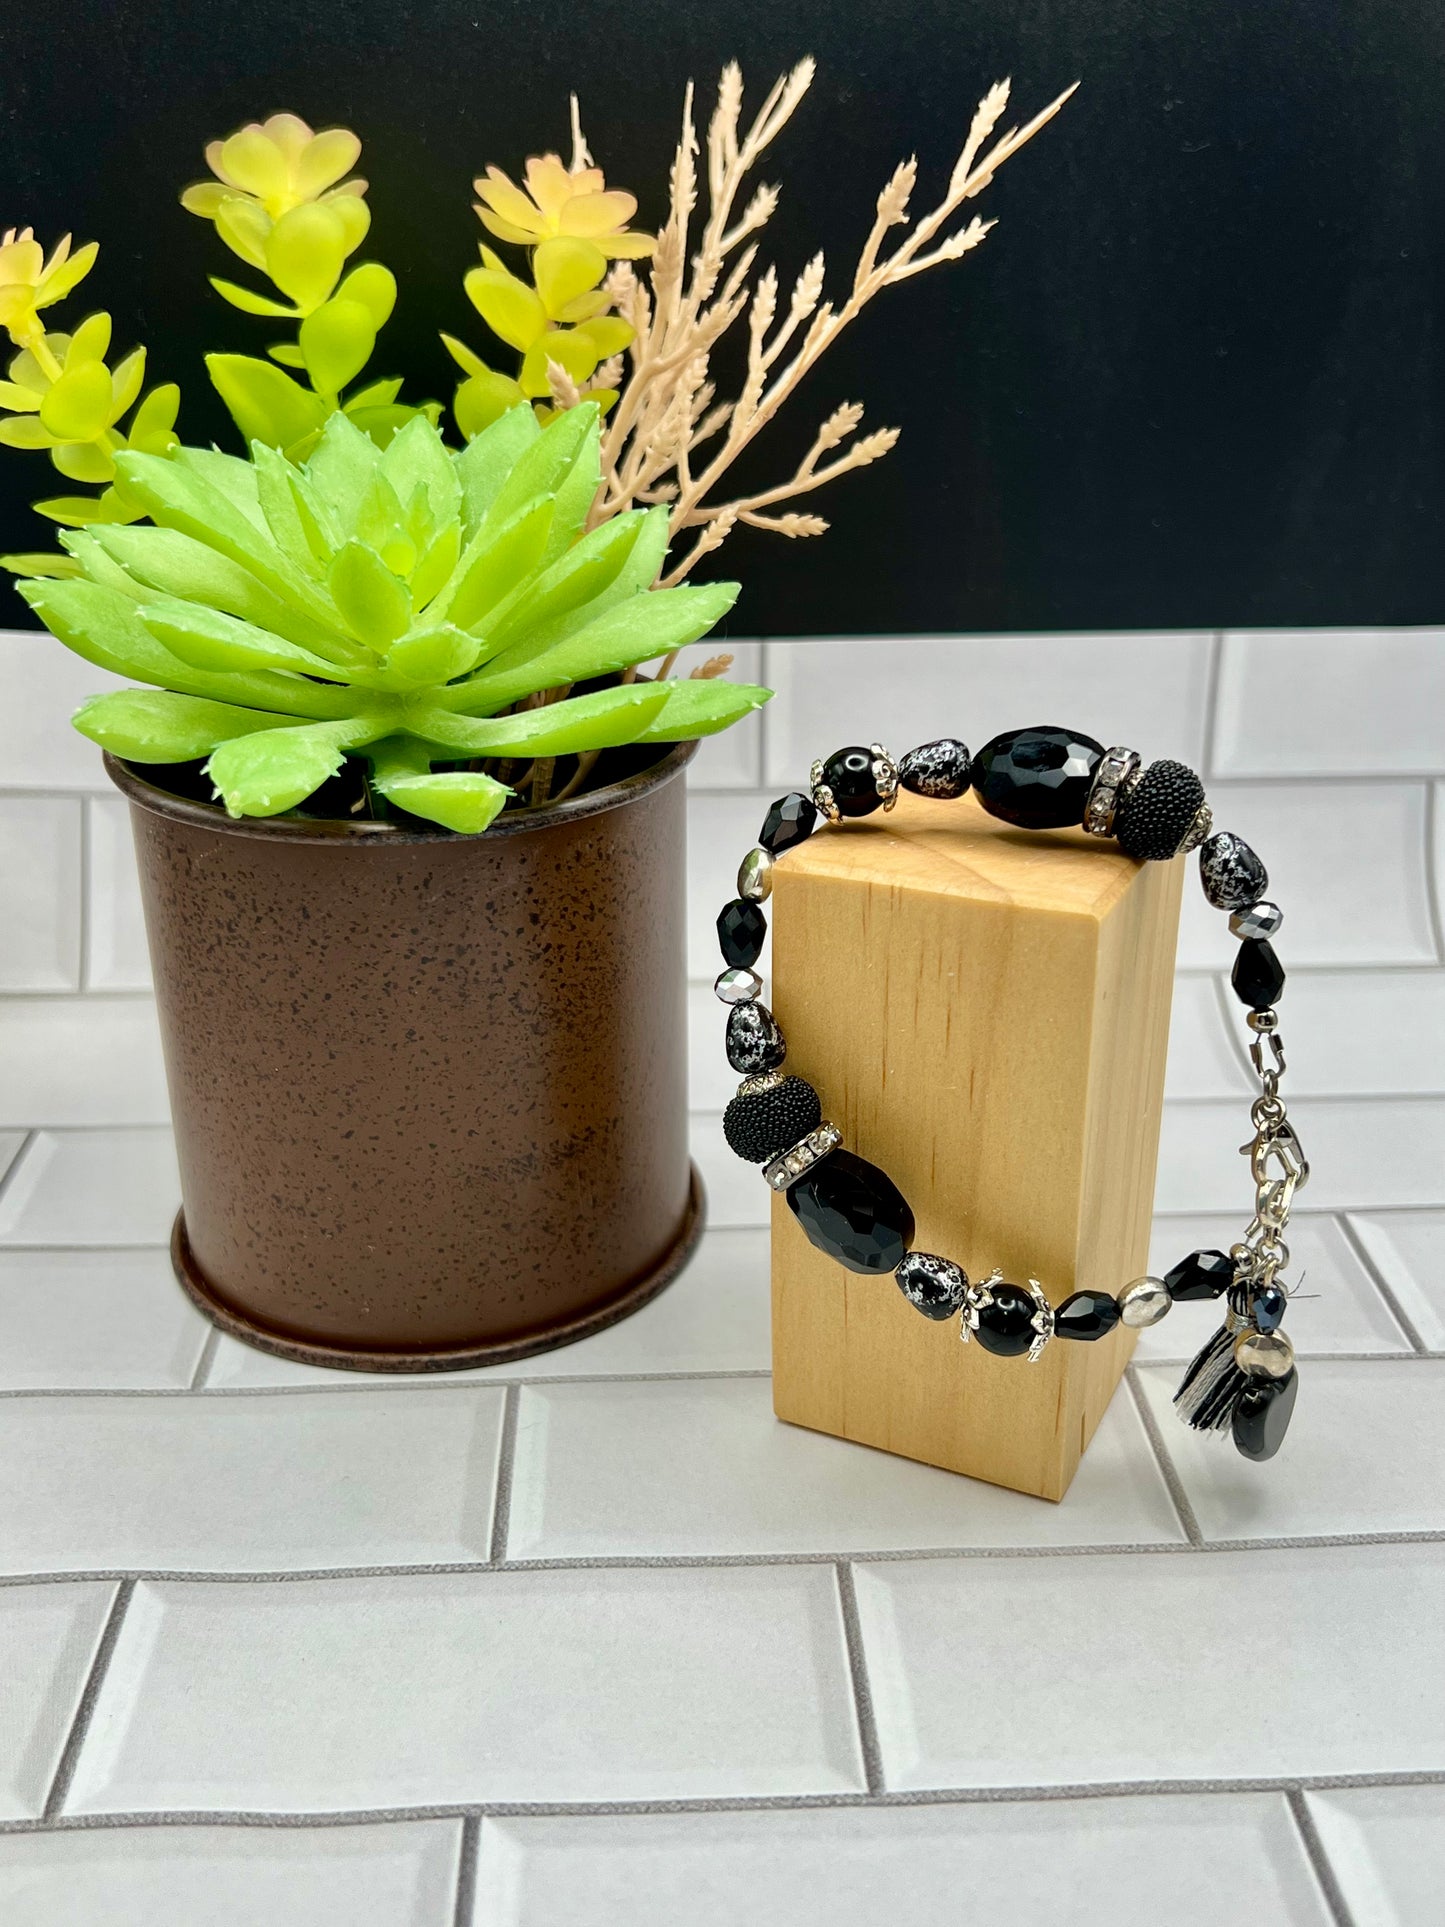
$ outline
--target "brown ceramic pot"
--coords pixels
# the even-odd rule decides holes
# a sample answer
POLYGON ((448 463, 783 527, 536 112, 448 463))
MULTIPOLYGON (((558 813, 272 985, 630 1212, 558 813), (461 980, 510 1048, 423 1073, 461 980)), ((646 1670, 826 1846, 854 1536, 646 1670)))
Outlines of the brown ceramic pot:
POLYGON ((522 1356, 582 1337, 638 1308, 675 1276, 700 1234, 703 1197, 687 1152, 684 936, 684 770, 691 744, 638 774, 536 816, 500 820, 482 837, 445 836, 362 822, 230 820, 218 808, 169 794, 109 756, 107 770, 130 802, 182 1180, 172 1254, 183 1286, 218 1326, 272 1353, 363 1370, 433 1371, 522 1356))

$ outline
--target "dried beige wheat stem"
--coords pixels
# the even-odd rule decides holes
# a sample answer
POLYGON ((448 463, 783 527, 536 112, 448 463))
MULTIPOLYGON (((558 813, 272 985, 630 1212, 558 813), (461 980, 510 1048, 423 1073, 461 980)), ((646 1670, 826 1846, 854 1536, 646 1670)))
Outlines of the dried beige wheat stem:
MULTIPOLYGON (((778 206, 778 187, 759 183, 736 212, 746 178, 792 117, 813 79, 814 63, 808 58, 775 82, 745 132, 742 125, 743 79, 736 62, 724 68, 705 140, 706 211, 694 236, 700 194, 693 86, 686 89, 680 137, 671 170, 669 214, 644 275, 623 261, 606 283, 615 308, 635 329, 627 377, 603 438, 603 483, 591 517, 594 524, 637 505, 671 502, 671 534, 697 533, 660 582, 679 583, 702 557, 716 550, 739 522, 795 538, 821 535, 828 523, 803 512, 765 513, 878 459, 894 445, 898 431, 886 428, 852 441, 863 414, 861 404, 844 403, 827 418, 792 477, 772 487, 722 502, 713 497, 727 471, 784 404, 841 332, 881 290, 973 250, 994 225, 975 216, 950 234, 945 225, 1063 106, 1073 86, 1026 124, 992 140, 1009 98, 1009 82, 996 83, 979 104, 941 201, 915 221, 909 211, 918 173, 916 158, 901 162, 881 192, 845 298, 839 307, 824 299, 825 261, 820 252, 799 273, 781 311, 777 271, 769 264, 754 277, 756 241, 778 206), (735 399, 718 402, 709 369, 715 345, 746 316, 747 364, 735 399), (892 229, 905 230, 888 248, 892 229)), ((587 154, 574 102, 573 156, 587 154)))

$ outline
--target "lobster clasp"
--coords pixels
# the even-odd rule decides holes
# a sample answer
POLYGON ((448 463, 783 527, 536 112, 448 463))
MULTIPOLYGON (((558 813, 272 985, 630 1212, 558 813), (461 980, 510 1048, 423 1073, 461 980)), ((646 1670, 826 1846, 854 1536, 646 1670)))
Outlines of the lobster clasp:
POLYGON ((1268 1215, 1281 1223, 1288 1214, 1296 1191, 1308 1184, 1310 1167, 1293 1125, 1285 1118, 1261 1127, 1249 1150, 1252 1175, 1262 1201, 1268 1199, 1268 1215))

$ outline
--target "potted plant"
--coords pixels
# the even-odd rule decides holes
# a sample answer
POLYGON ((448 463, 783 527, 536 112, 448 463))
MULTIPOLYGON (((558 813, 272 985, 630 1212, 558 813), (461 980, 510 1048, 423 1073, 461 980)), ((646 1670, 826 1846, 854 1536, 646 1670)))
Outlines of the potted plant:
POLYGON ((972 249, 990 223, 947 224, 1052 113, 996 138, 1008 89, 990 90, 938 206, 911 222, 912 161, 885 185, 847 297, 826 302, 821 255, 800 272, 785 306, 755 250, 778 193, 749 179, 809 86, 808 61, 778 83, 744 129, 740 73, 726 69, 706 139, 707 209, 695 234, 698 149, 689 90, 665 223, 656 238, 628 226, 637 205, 593 167, 573 106, 572 158, 534 157, 520 186, 494 167, 476 184, 487 241, 464 289, 504 352, 443 337, 462 374, 448 411, 366 373, 397 294, 384 265, 351 261, 370 226, 355 135, 278 114, 207 148, 213 177, 181 198, 270 289, 216 278, 229 305, 289 330, 263 357, 217 353, 207 364, 247 452, 186 445, 173 384, 144 390, 144 349, 111 363, 108 314, 56 332, 45 316, 90 270, 96 245, 44 254, 27 229, 0 245, 0 320, 18 349, 0 389, 0 441, 38 451, 84 489, 36 504, 62 530, 59 552, 6 557, 30 606, 61 643, 141 686, 94 697, 75 716, 131 805, 183 1182, 173 1251, 181 1281, 218 1325, 274 1352, 365 1369, 436 1370, 523 1354, 584 1334, 637 1306, 675 1274, 699 1232, 702 1205, 685 1142, 682 772, 697 738, 741 719, 769 693, 727 679, 725 654, 678 679, 675 657, 729 611, 738 586, 687 579, 740 522, 802 538, 827 526, 792 503, 892 446, 893 431, 857 436, 861 408, 835 408, 791 479, 723 502, 718 485, 839 333, 880 289, 972 249), (734 400, 716 400, 708 359, 733 328, 747 334, 745 374, 734 400))

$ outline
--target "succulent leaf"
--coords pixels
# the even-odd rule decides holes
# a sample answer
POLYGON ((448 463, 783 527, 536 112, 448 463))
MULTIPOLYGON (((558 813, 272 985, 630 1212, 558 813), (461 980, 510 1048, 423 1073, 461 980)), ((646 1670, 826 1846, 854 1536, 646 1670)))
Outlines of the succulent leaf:
POLYGON ((283 727, 275 715, 253 712, 224 703, 171 692, 126 690, 94 698, 82 705, 71 720, 79 731, 113 754, 143 762, 184 762, 206 756, 219 744, 247 733, 278 730, 283 727))

